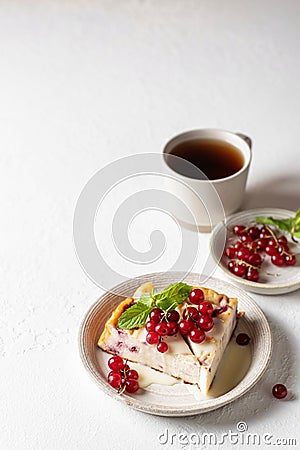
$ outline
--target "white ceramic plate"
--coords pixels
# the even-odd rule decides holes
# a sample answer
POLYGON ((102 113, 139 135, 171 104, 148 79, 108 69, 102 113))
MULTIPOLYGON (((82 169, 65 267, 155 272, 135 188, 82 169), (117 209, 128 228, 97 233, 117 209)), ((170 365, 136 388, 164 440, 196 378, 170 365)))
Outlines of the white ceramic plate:
MULTIPOLYGON (((220 267, 231 280, 240 287, 252 292, 268 295, 275 295, 282 294, 294 291, 300 288, 300 266, 299 257, 295 266, 276 267, 272 264, 269 257, 266 257, 262 265, 263 271, 260 272, 260 277, 259 282, 253 282, 236 276, 229 271, 227 265, 229 260, 225 255, 221 259, 219 263, 218 259, 218 255, 222 254, 224 227, 224 223, 220 223, 214 228, 210 242, 210 250, 214 259, 218 262, 220 267), (267 275, 265 272, 270 272, 274 274, 278 274, 278 276, 267 275)), ((247 226, 254 223, 257 216, 270 216, 281 219, 294 216, 296 213, 288 210, 269 208, 261 208, 240 212, 228 217, 226 221, 226 226, 230 229, 234 225, 239 224, 247 226)), ((294 253, 300 252, 300 246, 291 242, 290 247, 294 253)), ((230 246, 229 233, 227 233, 226 246, 230 246)), ((285 236, 290 240, 288 234, 285 236)), ((281 234, 285 234, 283 231, 281 234)))
POLYGON ((135 278, 121 284, 113 290, 119 294, 106 293, 89 309, 81 325, 79 336, 80 355, 85 366, 91 376, 101 389, 112 397, 136 409, 147 413, 164 416, 188 416, 206 412, 218 408, 231 402, 240 397, 253 387, 261 377, 266 369, 271 355, 271 332, 266 318, 261 310, 248 294, 234 286, 223 281, 212 278, 202 284, 200 275, 192 273, 186 276, 184 272, 169 272, 167 273, 156 273, 135 278), (239 332, 246 332, 251 338, 252 360, 248 371, 240 383, 227 393, 216 398, 206 397, 200 400, 188 390, 185 384, 178 384, 170 386, 151 385, 147 388, 138 390, 142 393, 132 395, 126 394, 118 395, 116 391, 108 385, 106 378, 107 370, 106 365, 107 355, 97 347, 97 342, 107 319, 111 313, 124 297, 130 296, 141 284, 147 281, 152 281, 158 290, 162 290, 169 284, 174 283, 182 280, 193 285, 203 285, 226 295, 239 298, 239 311, 245 311, 245 315, 238 322, 239 332))

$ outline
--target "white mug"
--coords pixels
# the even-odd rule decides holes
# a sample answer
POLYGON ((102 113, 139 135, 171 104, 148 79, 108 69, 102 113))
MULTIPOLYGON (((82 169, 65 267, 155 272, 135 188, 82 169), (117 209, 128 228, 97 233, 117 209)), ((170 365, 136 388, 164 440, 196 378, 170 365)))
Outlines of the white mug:
MULTIPOLYGON (((178 220, 189 227, 196 228, 200 231, 208 232, 218 223, 226 218, 225 217, 238 210, 242 203, 250 164, 252 156, 251 148, 252 144, 250 138, 242 134, 219 129, 200 129, 182 133, 171 139, 165 146, 163 150, 163 158, 167 175, 166 180, 168 191, 175 195, 182 205, 182 208, 177 208, 176 215, 178 220), (198 179, 183 175, 174 170, 170 165, 170 158, 179 158, 171 154, 172 150, 181 143, 196 139, 198 140, 205 139, 211 139, 224 142, 232 145, 239 150, 242 155, 244 161, 241 169, 231 175, 224 178, 209 180, 208 178, 204 179, 198 179)), ((180 158, 180 163, 185 164, 192 164, 190 163, 180 158)))

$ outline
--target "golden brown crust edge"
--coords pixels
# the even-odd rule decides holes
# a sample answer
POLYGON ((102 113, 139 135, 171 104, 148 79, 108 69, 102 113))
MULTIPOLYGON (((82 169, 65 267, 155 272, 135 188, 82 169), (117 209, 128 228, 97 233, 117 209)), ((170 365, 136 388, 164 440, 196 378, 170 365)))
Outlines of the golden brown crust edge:
POLYGON ((106 340, 110 334, 109 327, 113 327, 116 328, 117 326, 118 320, 121 315, 125 310, 127 306, 134 302, 134 298, 126 298, 126 299, 122 301, 112 313, 110 317, 106 322, 104 329, 98 341, 98 346, 101 347, 101 345, 105 343, 106 340))

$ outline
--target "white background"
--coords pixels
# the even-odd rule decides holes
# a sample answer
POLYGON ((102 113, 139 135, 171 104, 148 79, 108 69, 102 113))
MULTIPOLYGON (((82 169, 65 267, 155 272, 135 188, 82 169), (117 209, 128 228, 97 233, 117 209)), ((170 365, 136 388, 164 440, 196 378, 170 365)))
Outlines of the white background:
MULTIPOLYGON (((167 428, 172 432, 224 432, 235 429, 237 421, 246 420, 250 432, 273 434, 277 438, 299 438, 299 386, 296 382, 296 370, 299 366, 299 291, 285 296, 271 297, 253 296, 264 310, 270 322, 275 342, 273 359, 266 375, 249 393, 239 400, 217 411, 196 417, 172 419, 153 417, 133 411, 104 395, 85 372, 78 355, 77 342, 78 327, 85 312, 102 291, 91 282, 81 269, 75 255, 72 240, 72 217, 77 198, 85 183, 97 170, 116 158, 140 152, 159 152, 167 139, 183 130, 201 127, 219 127, 248 133, 254 139, 254 155, 244 207, 273 206, 294 209, 300 208, 299 188, 300 38, 300 3, 296 0, 271 1, 111 0, 60 0, 52 1, 0 0, 0 154, 1 216, 0 253, 1 257, 0 362, 0 449, 159 449, 158 436, 167 428), (282 402, 272 398, 270 388, 277 382, 285 382, 292 394, 292 400, 282 402)), ((208 234, 200 237, 208 250, 208 234)), ((178 441, 172 448, 184 448, 178 441)))

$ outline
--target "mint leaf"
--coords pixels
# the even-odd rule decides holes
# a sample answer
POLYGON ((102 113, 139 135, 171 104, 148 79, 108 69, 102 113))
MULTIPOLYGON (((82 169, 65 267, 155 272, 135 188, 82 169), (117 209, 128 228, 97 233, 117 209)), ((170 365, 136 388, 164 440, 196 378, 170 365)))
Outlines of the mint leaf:
POLYGON ((190 286, 185 283, 180 282, 169 286, 164 290, 160 293, 153 296, 157 307, 165 311, 170 311, 174 309, 185 300, 189 295, 192 289, 192 286, 190 286))
POLYGON ((147 307, 151 307, 153 304, 153 299, 150 293, 147 292, 147 293, 142 294, 139 300, 139 302, 147 306, 147 307))
POLYGON ((271 217, 256 217, 256 222, 262 224, 273 225, 280 229, 284 231, 290 232, 292 227, 292 220, 294 219, 275 219, 271 217))
POLYGON ((280 219, 275 219, 271 217, 256 217, 256 222, 261 224, 272 225, 276 226, 279 229, 287 232, 290 233, 292 240, 296 242, 295 237, 300 238, 300 209, 294 214, 296 215, 292 218, 280 219))
POLYGON ((193 287, 181 282, 169 286, 160 293, 156 294, 145 293, 140 297, 139 301, 122 313, 118 321, 118 328, 127 330, 135 328, 145 324, 149 314, 154 307, 157 307, 166 312, 173 310, 180 304, 187 299, 193 287))
POLYGON ((136 328, 142 325, 144 325, 147 320, 147 318, 152 309, 152 306, 148 306, 140 301, 139 302, 130 307, 125 311, 123 312, 118 321, 117 327, 121 329, 131 329, 136 328))
POLYGON ((296 231, 300 231, 300 209, 299 209, 296 214, 293 221, 293 229, 296 231))

